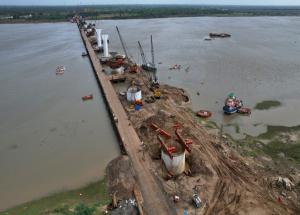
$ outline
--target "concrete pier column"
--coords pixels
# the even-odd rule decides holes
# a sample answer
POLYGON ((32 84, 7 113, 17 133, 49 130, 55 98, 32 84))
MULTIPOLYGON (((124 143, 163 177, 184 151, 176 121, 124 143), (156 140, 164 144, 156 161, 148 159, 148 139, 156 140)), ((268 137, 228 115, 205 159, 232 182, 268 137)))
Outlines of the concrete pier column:
POLYGON ((96 29, 97 43, 99 48, 102 48, 103 44, 102 46, 102 37, 101 32, 102 34, 102 29, 96 29))
POLYGON ((109 57, 108 45, 108 41, 109 35, 105 34, 102 35, 103 45, 103 49, 104 57, 109 57))

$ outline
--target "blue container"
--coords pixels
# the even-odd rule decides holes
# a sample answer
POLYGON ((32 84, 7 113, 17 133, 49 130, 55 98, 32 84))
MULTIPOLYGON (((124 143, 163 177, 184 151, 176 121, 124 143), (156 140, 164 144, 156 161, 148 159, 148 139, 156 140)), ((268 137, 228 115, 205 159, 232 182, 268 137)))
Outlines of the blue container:
POLYGON ((140 110, 141 109, 141 105, 137 104, 134 105, 136 106, 134 106, 136 111, 140 110))

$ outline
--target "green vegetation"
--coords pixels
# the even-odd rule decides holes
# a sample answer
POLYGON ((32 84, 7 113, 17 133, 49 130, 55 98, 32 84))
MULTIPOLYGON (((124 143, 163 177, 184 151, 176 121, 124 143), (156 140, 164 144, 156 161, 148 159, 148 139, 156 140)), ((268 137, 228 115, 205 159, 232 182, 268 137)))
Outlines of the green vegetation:
POLYGON ((63 192, 55 194, 50 196, 24 204, 8 210, 4 212, 0 212, 0 215, 41 215, 39 214, 48 215, 87 215, 102 214, 101 209, 102 206, 107 205, 110 201, 110 199, 106 189, 106 181, 104 180, 98 181, 100 182, 93 183, 83 188, 76 190, 63 192))
POLYGON ((275 140, 271 142, 265 145, 264 144, 263 150, 265 153, 274 158, 275 158, 279 155, 278 154, 283 152, 284 153, 286 157, 292 158, 298 162, 300 162, 300 144, 291 144, 283 143, 277 140, 275 140))
POLYGON ((253 6, 212 6, 190 5, 88 5, 81 5, 79 6, 0 6, 0 17, 0 22, 11 22, 22 21, 26 22, 45 21, 66 21, 76 14, 79 14, 89 19, 120 19, 143 18, 183 17, 210 16, 300 16, 300 7, 253 6), (13 20, 6 20, 1 18, 13 16, 13 20), (24 18, 29 14, 33 16, 29 18, 24 18))
POLYGON ((277 135, 281 132, 288 132, 299 131, 300 129, 300 125, 291 127, 283 126, 272 126, 268 125, 267 128, 267 132, 264 133, 258 136, 259 138, 266 139, 270 139, 276 135, 277 135))
POLYGON ((253 157, 257 157, 257 153, 253 150, 244 150, 241 154, 244 156, 253 157))
POLYGON ((281 104, 281 102, 273 100, 267 100, 256 104, 255 109, 260 110, 267 110, 271 108, 280 106, 281 104))
POLYGON ((266 154, 275 159, 280 158, 278 153, 284 153, 284 157, 287 159, 292 159, 293 161, 300 162, 300 142, 296 141, 292 143, 288 143, 283 137, 290 134, 296 134, 300 132, 300 125, 292 127, 280 126, 271 126, 269 125, 266 132, 262 134, 257 137, 254 137, 247 135, 245 139, 235 142, 240 146, 240 150, 243 155, 255 157, 259 154, 266 154), (261 140, 267 140, 267 143, 265 143, 261 140))

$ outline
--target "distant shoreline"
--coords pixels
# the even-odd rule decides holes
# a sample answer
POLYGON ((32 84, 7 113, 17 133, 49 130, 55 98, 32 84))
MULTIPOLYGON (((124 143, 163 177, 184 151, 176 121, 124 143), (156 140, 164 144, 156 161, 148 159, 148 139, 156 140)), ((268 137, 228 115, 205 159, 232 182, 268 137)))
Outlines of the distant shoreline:
MULTIPOLYGON (((188 16, 171 16, 151 17, 129 17, 131 16, 125 17, 105 17, 100 18, 92 17, 88 17, 85 19, 90 20, 121 20, 140 19, 154 19, 173 18, 190 18, 195 17, 193 18, 202 17, 219 17, 223 18, 230 17, 300 17, 300 15, 215 15, 195 16, 190 16, 186 15, 188 16)), ((12 20, 0 20, 0 24, 30 24, 49 23, 55 23, 70 22, 69 19, 53 20, 29 20, 16 19, 12 20)))
POLYGON ((69 22, 68 20, 22 20, 16 19, 14 20, 0 20, 0 24, 31 24, 48 23, 54 23, 69 22))
POLYGON ((75 15, 80 15, 86 19, 93 20, 140 19, 168 18, 191 17, 250 17, 273 16, 300 16, 300 6, 236 6, 208 5, 81 5, 79 6, 0 6, 0 23, 7 23, 11 24, 16 23, 45 23, 64 22, 69 20, 75 15))

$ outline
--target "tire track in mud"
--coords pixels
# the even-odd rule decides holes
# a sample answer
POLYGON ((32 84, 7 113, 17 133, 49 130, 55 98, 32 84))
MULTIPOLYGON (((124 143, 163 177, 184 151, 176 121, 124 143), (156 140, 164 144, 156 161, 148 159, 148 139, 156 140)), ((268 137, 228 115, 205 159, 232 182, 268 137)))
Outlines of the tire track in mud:
POLYGON ((259 211, 263 214, 293 214, 286 206, 278 204, 268 195, 267 188, 260 185, 257 181, 258 175, 257 176, 240 155, 233 155, 232 150, 209 135, 205 128, 196 122, 195 122, 190 113, 183 109, 173 108, 171 104, 168 109, 173 111, 177 117, 180 116, 179 120, 185 123, 185 126, 189 126, 191 129, 189 136, 194 140, 194 147, 197 147, 206 161, 211 166, 214 173, 215 181, 213 193, 208 202, 207 207, 203 214, 238 214, 243 213, 240 211, 247 211, 251 213, 251 208, 257 208, 252 211, 259 211), (230 154, 226 156, 226 149, 230 154))

